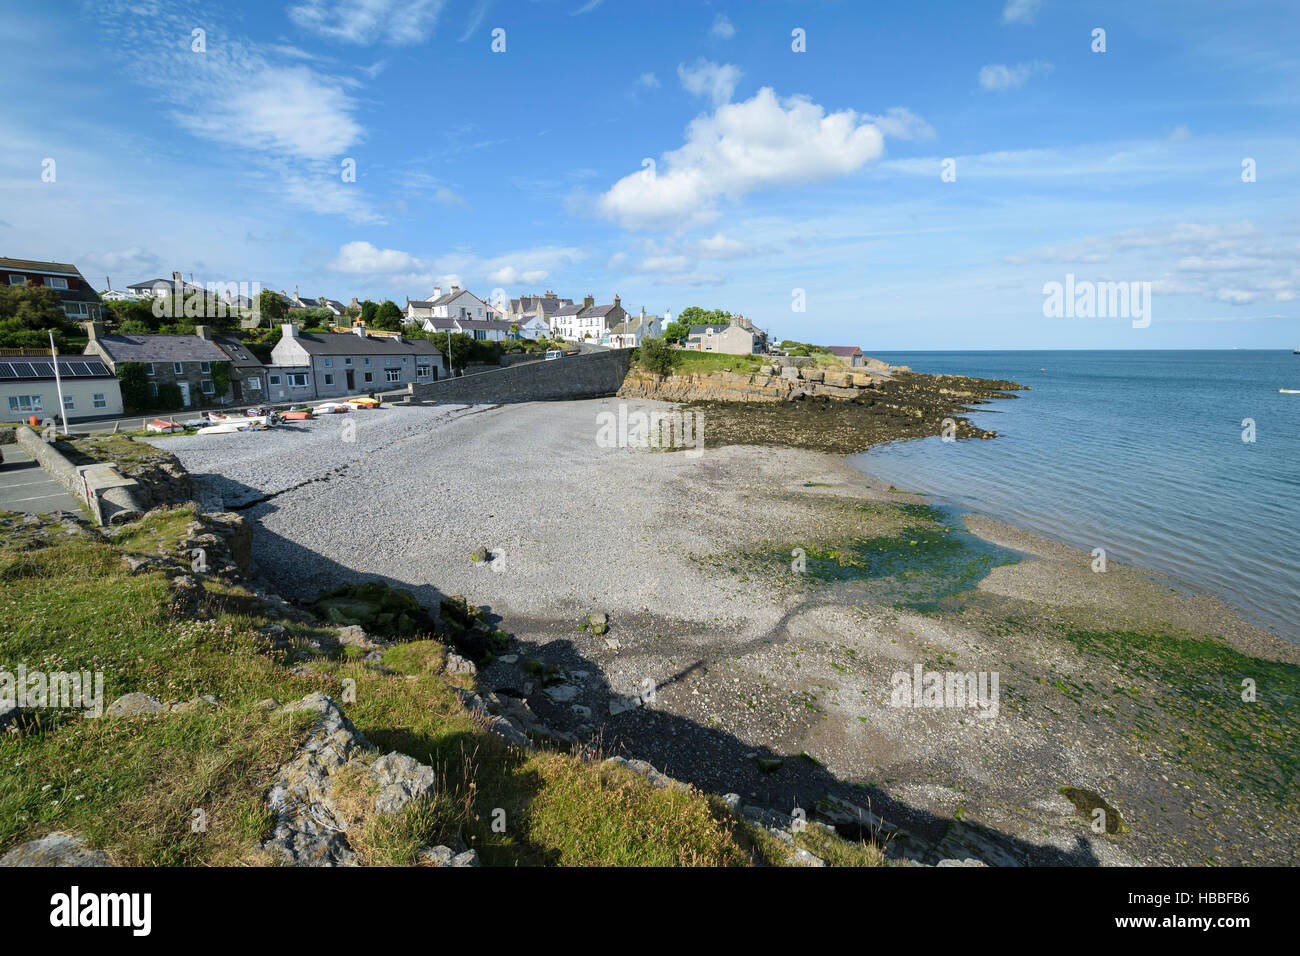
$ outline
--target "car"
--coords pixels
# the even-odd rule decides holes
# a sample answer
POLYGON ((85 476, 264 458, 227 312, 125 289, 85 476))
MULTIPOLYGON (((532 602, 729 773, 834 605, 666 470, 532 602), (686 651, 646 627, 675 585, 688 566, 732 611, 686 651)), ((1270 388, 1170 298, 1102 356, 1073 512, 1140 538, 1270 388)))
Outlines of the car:
POLYGON ((561 358, 563 354, 563 352, 559 350, 548 350, 545 355, 545 361, 555 360, 561 358))

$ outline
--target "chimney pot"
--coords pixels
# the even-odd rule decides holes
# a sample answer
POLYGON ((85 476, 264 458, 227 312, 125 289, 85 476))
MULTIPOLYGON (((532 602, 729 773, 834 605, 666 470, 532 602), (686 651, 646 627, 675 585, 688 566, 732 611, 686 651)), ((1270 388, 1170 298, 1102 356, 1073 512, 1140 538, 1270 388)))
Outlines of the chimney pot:
POLYGON ((205 325, 195 325, 195 335, 202 339, 211 341, 211 338, 209 326, 205 325))

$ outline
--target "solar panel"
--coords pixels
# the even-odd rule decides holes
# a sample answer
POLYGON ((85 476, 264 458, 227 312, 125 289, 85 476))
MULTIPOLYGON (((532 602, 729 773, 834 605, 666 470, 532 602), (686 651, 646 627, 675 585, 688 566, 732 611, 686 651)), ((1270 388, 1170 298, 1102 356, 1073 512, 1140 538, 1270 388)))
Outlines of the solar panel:
POLYGON ((36 375, 44 377, 53 377, 54 373, 53 363, 41 362, 36 363, 32 363, 32 367, 35 369, 36 375))
POLYGON ((88 363, 82 362, 70 362, 65 366, 70 368, 73 375, 91 375, 88 363))
POLYGON ((35 377, 35 373, 33 367, 30 363, 16 362, 12 364, 18 377, 35 377))
POLYGON ((10 363, 0 363, 0 379, 16 378, 17 376, 15 371, 10 363))
POLYGON ((101 362, 88 362, 87 365, 90 370, 90 374, 95 375, 108 375, 109 371, 106 365, 101 362))

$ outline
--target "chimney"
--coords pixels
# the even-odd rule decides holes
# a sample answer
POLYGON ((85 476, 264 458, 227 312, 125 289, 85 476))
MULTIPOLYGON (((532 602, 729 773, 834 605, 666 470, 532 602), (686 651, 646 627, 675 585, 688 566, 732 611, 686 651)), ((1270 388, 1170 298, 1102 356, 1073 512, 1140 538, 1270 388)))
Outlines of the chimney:
POLYGON ((204 340, 211 341, 210 327, 206 325, 195 325, 195 335, 204 340))
POLYGON ((173 287, 173 292, 183 293, 185 284, 181 272, 177 271, 173 271, 172 275, 173 287))
POLYGON ((89 342, 94 342, 104 333, 104 327, 103 322, 87 321, 80 323, 86 331, 89 342))
POLYGON ((364 323, 360 323, 353 326, 352 332, 360 337, 365 338, 367 334, 364 323))
POLYGON ((646 310, 643 304, 640 310, 640 317, 643 323, 646 317, 646 310))
POLYGON ((282 323, 282 335, 286 338, 298 338, 298 328, 296 323, 282 323))
POLYGON ((613 304, 616 308, 620 307, 620 297, 616 294, 613 299, 613 304))
POLYGON ((584 297, 583 302, 583 308, 590 308, 594 307, 594 298, 590 293, 584 297))

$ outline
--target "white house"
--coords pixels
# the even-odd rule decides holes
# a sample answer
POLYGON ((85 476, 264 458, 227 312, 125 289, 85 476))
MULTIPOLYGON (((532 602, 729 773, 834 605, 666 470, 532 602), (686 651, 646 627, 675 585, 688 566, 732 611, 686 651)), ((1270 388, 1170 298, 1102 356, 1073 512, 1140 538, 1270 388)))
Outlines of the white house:
POLYGON ((440 287, 435 287, 432 295, 424 300, 407 300, 406 311, 406 321, 415 322, 425 319, 456 319, 481 321, 498 320, 503 316, 498 310, 470 292, 453 285, 448 293, 443 294, 440 287))
POLYGON ((423 339, 406 340, 398 336, 367 335, 364 328, 359 326, 350 333, 309 333, 300 331, 295 323, 285 323, 281 338, 272 351, 272 360, 266 367, 269 401, 299 402, 373 391, 395 391, 409 384, 437 381, 443 353, 431 343, 423 339))
POLYGON ((592 296, 588 294, 580 305, 565 306, 554 311, 552 322, 552 332, 569 341, 592 341, 599 342, 605 339, 611 329, 626 320, 627 314, 621 305, 619 296, 615 295, 612 305, 596 305, 592 296))

